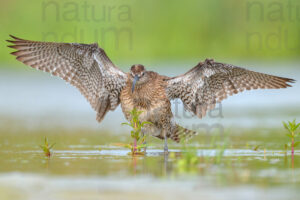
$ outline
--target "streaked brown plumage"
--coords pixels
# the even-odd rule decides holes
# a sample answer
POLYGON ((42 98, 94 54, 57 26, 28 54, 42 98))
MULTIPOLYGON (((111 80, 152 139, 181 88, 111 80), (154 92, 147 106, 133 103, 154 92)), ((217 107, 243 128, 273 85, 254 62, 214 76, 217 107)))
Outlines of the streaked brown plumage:
POLYGON ((256 89, 273 89, 289 87, 294 80, 260 73, 227 64, 215 62, 213 60, 207 59, 196 66, 184 74, 179 76, 173 77, 162 76, 155 72, 147 71, 143 65, 133 65, 129 73, 124 73, 113 64, 104 51, 95 44, 59 43, 30 41, 11 36, 15 40, 6 40, 14 44, 8 47, 18 50, 12 53, 17 59, 25 64, 37 69, 47 72, 60 77, 78 88, 86 98, 97 113, 97 119, 100 123, 108 111, 113 110, 121 103, 123 112, 127 120, 131 120, 129 113, 134 107, 143 112, 140 121, 150 121, 153 125, 148 125, 144 131, 160 138, 170 138, 178 142, 183 135, 188 136, 195 134, 195 132, 182 128, 174 122, 170 100, 179 98, 183 102, 185 109, 196 115, 200 118, 204 117, 207 111, 214 108, 216 103, 221 101, 229 96, 245 90, 256 89))

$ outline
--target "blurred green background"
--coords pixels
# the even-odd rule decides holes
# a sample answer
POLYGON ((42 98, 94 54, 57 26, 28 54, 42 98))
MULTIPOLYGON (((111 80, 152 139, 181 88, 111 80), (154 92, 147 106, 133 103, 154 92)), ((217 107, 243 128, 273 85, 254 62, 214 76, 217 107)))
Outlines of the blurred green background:
POLYGON ((6 1, 2 0, 0 10, 0 37, 1 41, 0 50, 0 58, 2 63, 10 63, 16 65, 15 59, 9 55, 10 49, 6 47, 8 35, 12 34, 25 39, 64 42, 99 43, 105 50, 114 62, 129 62, 149 64, 159 61, 180 61, 188 60, 198 62, 208 57, 223 61, 242 60, 293 60, 298 59, 300 51, 300 2, 296 0, 271 1, 267 0, 192 0, 188 1, 176 0, 169 1, 153 0, 88 0, 84 1, 74 0, 45 0, 41 1, 25 0, 14 0, 6 1))

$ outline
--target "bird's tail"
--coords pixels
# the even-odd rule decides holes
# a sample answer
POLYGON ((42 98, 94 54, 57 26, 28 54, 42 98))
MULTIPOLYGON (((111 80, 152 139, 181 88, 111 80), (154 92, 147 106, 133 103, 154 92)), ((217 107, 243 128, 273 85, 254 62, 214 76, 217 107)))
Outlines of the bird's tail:
POLYGON ((197 132, 192 130, 187 129, 178 125, 177 123, 176 126, 176 127, 174 131, 170 136, 171 139, 179 143, 181 139, 188 140, 194 136, 197 135, 197 132))

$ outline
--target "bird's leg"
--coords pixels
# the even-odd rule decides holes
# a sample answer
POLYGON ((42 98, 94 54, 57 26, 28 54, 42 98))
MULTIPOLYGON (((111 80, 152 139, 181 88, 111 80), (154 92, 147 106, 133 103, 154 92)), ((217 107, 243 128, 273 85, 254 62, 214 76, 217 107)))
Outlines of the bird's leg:
POLYGON ((167 154, 168 154, 168 149, 167 138, 167 134, 165 130, 164 132, 164 153, 167 154))
POLYGON ((167 123, 166 121, 163 125, 163 130, 162 128, 164 140, 164 154, 167 155, 168 155, 168 145, 167 141, 168 137, 168 132, 169 134, 170 135, 172 128, 170 125, 171 125, 171 123, 167 121, 167 123))

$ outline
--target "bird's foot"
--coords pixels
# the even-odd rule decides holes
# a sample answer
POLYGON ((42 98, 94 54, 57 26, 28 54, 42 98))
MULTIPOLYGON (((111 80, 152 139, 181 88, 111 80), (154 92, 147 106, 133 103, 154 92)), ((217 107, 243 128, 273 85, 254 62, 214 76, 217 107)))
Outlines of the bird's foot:
POLYGON ((167 155, 168 155, 168 149, 167 138, 165 135, 164 140, 164 154, 167 155))
POLYGON ((164 148, 164 154, 167 155, 169 154, 168 147, 166 145, 164 148))

